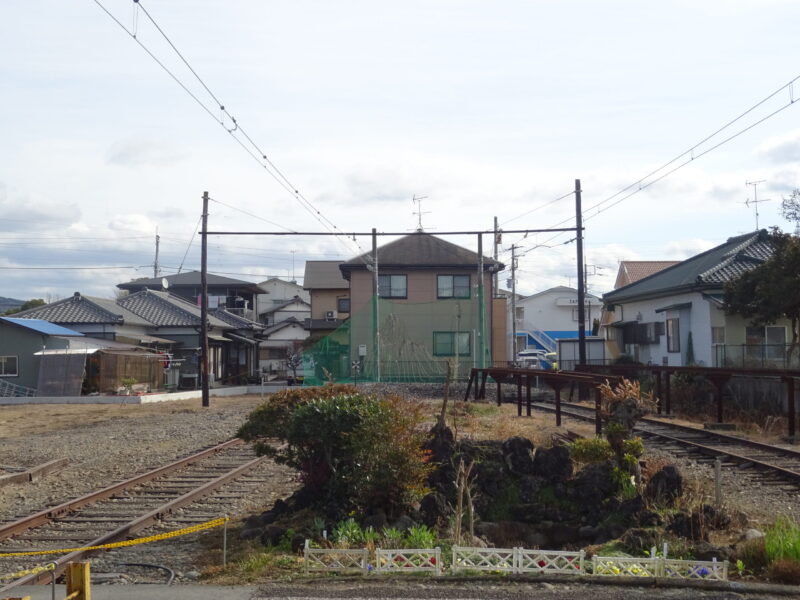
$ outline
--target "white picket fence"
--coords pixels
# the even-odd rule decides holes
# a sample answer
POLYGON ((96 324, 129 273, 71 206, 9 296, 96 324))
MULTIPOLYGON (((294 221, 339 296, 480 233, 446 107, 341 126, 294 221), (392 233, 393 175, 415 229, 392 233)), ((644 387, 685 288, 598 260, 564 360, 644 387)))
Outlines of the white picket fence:
MULTIPOLYGON (((526 573, 586 575, 584 550, 578 552, 516 548, 483 548, 454 546, 449 571, 454 574, 463 571, 483 571, 522 574, 526 573)), ((345 549, 311 548, 307 539, 304 549, 304 561, 306 574, 312 571, 378 573, 400 573, 425 572, 439 577, 444 570, 440 548, 426 549, 375 549, 375 566, 369 564, 369 553, 367 549, 345 549)), ((591 574, 603 576, 656 577, 724 581, 728 579, 728 561, 716 561, 680 560, 652 556, 648 558, 593 556, 591 574)))
POLYGON ((621 557, 606 557, 594 556, 592 560, 593 574, 604 576, 660 577, 686 579, 701 579, 715 581, 727 581, 729 561, 719 561, 715 559, 711 561, 683 560, 659 557, 649 558, 621 557))
POLYGON ((558 573, 583 574, 584 551, 577 552, 544 550, 530 550, 517 547, 508 549, 494 548, 478 548, 454 546, 451 567, 452 572, 467 570, 492 571, 515 573, 558 573))

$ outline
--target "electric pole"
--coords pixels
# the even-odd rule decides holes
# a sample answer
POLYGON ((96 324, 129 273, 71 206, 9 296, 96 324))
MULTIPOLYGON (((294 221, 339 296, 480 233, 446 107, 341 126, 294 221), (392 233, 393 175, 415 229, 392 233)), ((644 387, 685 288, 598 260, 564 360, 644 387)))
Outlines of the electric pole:
POLYGON ((209 356, 208 333, 207 254, 207 224, 209 195, 206 190, 203 194, 203 205, 201 239, 201 296, 200 300, 201 304, 201 329, 200 334, 201 340, 201 355, 200 372, 202 395, 202 407, 210 407, 209 392, 209 356))
POLYGON ((575 183, 576 209, 577 275, 578 328, 579 350, 579 365, 586 365, 586 360, 585 288, 584 271, 583 244, 583 233, 580 180, 576 178, 575 183))
POLYGON ((158 230, 157 228, 155 239, 155 253, 154 266, 153 277, 157 278, 159 274, 159 253, 160 237, 158 234, 158 230))
MULTIPOLYGON (((501 235, 500 231, 498 227, 498 219, 496 215, 494 218, 494 244, 493 257, 495 261, 498 261, 498 248, 501 242, 501 235)), ((498 293, 499 289, 498 285, 499 275, 498 271, 495 271, 493 277, 493 294, 495 297, 498 293)))
POLYGON ((516 252, 517 246, 512 244, 511 249, 511 295, 512 331, 512 361, 517 362, 517 335, 516 312, 516 284, 515 286, 517 264, 515 250, 516 252))

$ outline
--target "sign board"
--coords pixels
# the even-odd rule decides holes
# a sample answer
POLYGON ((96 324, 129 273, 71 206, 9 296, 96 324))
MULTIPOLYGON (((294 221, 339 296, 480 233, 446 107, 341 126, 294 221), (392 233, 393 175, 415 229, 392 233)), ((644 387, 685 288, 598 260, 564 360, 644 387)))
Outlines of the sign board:
MULTIPOLYGON (((561 297, 556 299, 556 306, 578 306, 578 301, 577 297, 561 297)), ((602 304, 602 302, 596 299, 592 298, 584 298, 584 304, 587 305, 596 306, 602 304)))
POLYGON ((367 345, 365 344, 360 344, 358 347, 358 355, 361 357, 365 357, 367 354, 367 345))

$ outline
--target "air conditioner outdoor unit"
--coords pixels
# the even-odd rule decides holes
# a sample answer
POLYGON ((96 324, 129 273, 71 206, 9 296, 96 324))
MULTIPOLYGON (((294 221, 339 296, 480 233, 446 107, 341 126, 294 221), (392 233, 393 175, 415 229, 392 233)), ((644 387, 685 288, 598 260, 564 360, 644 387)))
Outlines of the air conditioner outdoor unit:
POLYGON ((335 311, 327 311, 326 314, 326 320, 330 321, 338 319, 337 318, 337 312, 335 311))

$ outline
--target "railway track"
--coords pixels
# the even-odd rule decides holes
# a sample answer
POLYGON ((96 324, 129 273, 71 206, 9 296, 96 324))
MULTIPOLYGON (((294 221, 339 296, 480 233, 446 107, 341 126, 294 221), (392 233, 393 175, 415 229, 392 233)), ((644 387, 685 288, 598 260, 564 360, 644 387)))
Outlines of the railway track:
MULTIPOLYGON (((95 546, 129 539, 152 524, 168 519, 171 526, 184 527, 209 521, 225 514, 232 498, 246 494, 248 488, 264 483, 264 478, 250 473, 266 459, 255 456, 251 447, 243 444, 241 440, 233 439, 129 479, 16 520, 0 523, 0 553, 95 546)), ((66 554, 26 557, 0 557, 0 575, 15 572, 48 562, 56 562, 56 574, 62 572, 68 562, 81 559, 88 552, 80 550, 66 554)), ((48 582, 53 575, 49 572, 24 576, 0 588, 0 596, 17 585, 48 582)))
MULTIPOLYGON (((645 444, 677 456, 687 456, 702 462, 713 462, 719 456, 722 460, 723 466, 736 468, 742 477, 757 480, 760 484, 777 486, 786 491, 797 492, 800 487, 800 451, 776 446, 732 435, 666 422, 652 418, 643 418, 637 424, 635 431, 643 440, 645 444)), ((562 402, 561 415, 568 418, 594 422, 596 413, 593 408, 571 403, 562 402)), ((548 403, 534 402, 532 407, 554 413, 556 408, 548 403)))

